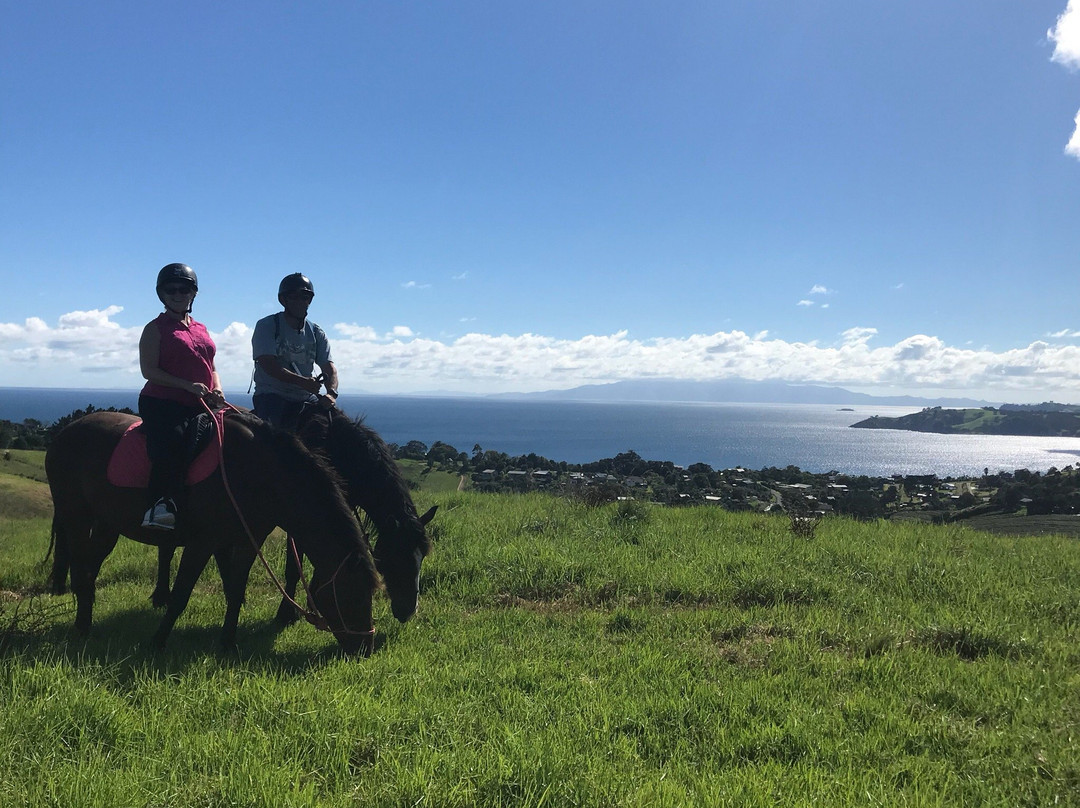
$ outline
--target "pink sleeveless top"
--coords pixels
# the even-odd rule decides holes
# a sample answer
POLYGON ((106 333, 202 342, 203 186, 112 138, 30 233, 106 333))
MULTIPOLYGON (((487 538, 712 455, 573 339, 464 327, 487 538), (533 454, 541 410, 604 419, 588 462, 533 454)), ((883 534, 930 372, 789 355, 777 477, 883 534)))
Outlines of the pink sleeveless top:
MULTIPOLYGON (((163 312, 156 319, 160 337, 159 367, 168 374, 194 382, 201 382, 209 388, 214 387, 212 377, 216 347, 204 325, 192 319, 188 325, 173 319, 163 312)), ((200 398, 188 392, 147 381, 140 394, 157 398, 173 400, 193 408, 200 407, 200 398)))

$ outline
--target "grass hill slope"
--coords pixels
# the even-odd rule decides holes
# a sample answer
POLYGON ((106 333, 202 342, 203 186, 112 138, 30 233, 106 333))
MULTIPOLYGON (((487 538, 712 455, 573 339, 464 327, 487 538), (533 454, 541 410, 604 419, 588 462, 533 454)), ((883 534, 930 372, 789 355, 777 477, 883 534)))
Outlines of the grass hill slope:
POLYGON ((923 432, 942 433, 1075 437, 1080 436, 1080 413, 1061 411, 1011 410, 986 407, 975 409, 944 409, 939 406, 897 417, 874 416, 853 424, 852 428, 881 429, 898 429, 923 432))
MULTIPOLYGON (((960 527, 825 520, 796 536, 789 518, 701 507, 673 509, 629 502, 593 507, 543 494, 511 495, 419 491, 417 507, 438 503, 433 552, 423 567, 420 611, 406 626, 393 622, 384 598, 377 602, 378 651, 369 659, 341 659, 329 637, 304 624, 279 631, 271 623, 279 596, 256 567, 239 631, 240 659, 220 659, 213 650, 223 606, 216 572, 205 573, 164 654, 153 655, 142 648, 160 617, 147 603, 154 572, 154 551, 124 538, 102 568, 93 633, 87 641, 70 635, 72 599, 41 594, 48 519, 0 517, 0 805, 580 806, 1077 805, 1080 781, 1074 738, 1080 721, 1080 603, 1080 543, 1063 537, 1003 538, 960 527)), ((281 536, 269 542, 270 558, 282 563, 281 536)))

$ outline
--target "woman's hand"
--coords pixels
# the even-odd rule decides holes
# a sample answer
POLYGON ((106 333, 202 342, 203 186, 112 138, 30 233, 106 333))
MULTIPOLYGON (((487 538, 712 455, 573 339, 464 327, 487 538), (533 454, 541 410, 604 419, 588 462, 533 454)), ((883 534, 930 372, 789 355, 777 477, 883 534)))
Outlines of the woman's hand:
POLYGON ((225 406, 226 403, 223 391, 217 389, 209 391, 203 398, 207 405, 213 410, 218 410, 225 406))

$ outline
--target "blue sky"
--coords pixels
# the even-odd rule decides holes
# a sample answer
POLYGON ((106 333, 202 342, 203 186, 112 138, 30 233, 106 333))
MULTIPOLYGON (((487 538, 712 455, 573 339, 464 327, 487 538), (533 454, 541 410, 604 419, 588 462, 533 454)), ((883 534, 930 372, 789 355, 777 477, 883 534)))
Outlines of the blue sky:
POLYGON ((785 379, 885 394, 969 394, 993 400, 1080 400, 1080 0, 908 0, 904 2, 491 2, 29 3, 0 0, 0 386, 138 388, 138 332, 160 309, 152 288, 157 269, 176 260, 195 267, 201 282, 194 315, 212 330, 226 391, 248 388, 251 332, 256 319, 276 309, 276 282, 295 270, 310 275, 317 291, 310 315, 331 337, 343 390, 374 393, 531 391, 648 377, 785 379))

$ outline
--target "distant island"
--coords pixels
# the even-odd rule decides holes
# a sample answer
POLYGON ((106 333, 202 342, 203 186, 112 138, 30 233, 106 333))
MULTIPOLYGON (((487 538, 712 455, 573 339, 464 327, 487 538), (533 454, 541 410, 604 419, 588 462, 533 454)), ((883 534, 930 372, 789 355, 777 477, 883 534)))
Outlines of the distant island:
POLYGON ((941 407, 928 407, 918 412, 898 417, 875 416, 850 425, 854 428, 873 429, 896 429, 929 433, 952 434, 976 434, 1057 437, 1080 437, 1080 406, 1048 403, 1025 405, 1004 405, 998 409, 991 407, 956 409, 945 409, 941 407))
POLYGON ((834 405, 850 407, 855 405, 916 407, 936 405, 950 407, 981 407, 996 404, 989 401, 966 398, 926 398, 911 396, 878 396, 851 391, 837 387, 809 384, 795 384, 778 381, 756 381, 737 378, 713 381, 695 381, 670 378, 656 378, 580 386, 569 389, 526 393, 503 393, 484 396, 490 399, 559 401, 751 403, 834 405))

